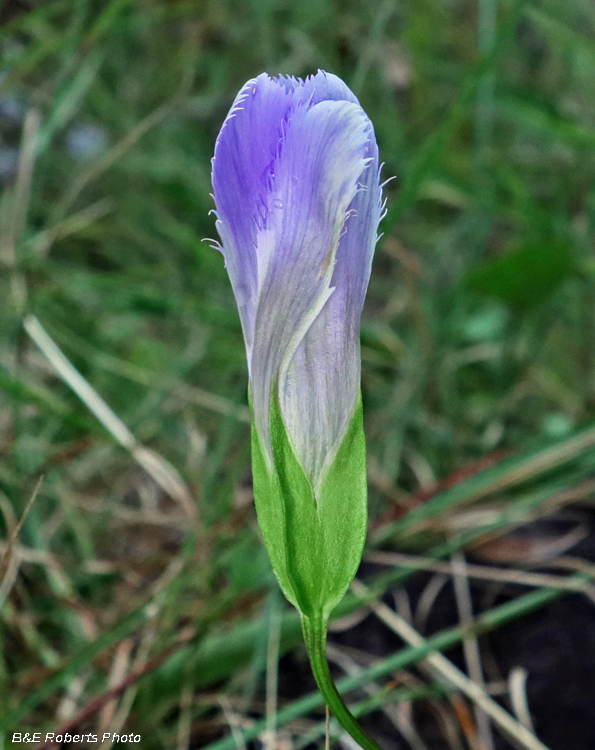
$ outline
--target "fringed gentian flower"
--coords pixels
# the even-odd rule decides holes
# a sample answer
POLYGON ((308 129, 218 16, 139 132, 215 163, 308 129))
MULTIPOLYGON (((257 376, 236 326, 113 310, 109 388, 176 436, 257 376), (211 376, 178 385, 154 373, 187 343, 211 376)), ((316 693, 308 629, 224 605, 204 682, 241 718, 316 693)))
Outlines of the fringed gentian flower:
POLYGON ((222 250, 239 310, 247 353, 253 423, 252 454, 255 498, 261 531, 276 575, 286 596, 300 611, 313 668, 325 697, 344 725, 365 747, 373 747, 347 712, 330 681, 324 656, 328 615, 344 594, 359 565, 366 532, 366 470, 360 394, 360 321, 382 209, 377 147, 372 124, 347 86, 336 76, 321 72, 307 80, 261 75, 245 84, 237 96, 217 138, 212 172, 218 231, 222 250))

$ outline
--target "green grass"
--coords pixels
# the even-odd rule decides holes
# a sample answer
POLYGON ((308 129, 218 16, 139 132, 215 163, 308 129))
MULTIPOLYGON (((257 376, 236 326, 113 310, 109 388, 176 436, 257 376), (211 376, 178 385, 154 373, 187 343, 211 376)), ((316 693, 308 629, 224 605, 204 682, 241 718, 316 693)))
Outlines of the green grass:
MULTIPOLYGON (((442 557, 552 511, 575 497, 590 503, 595 413, 595 265, 591 254, 595 230, 595 10, 588 0, 481 0, 393 2, 377 0, 128 1, 54 0, 24 12, 8 1, 0 5, 0 154, 19 146, 20 170, 0 183, 0 529, 7 540, 41 475, 44 482, 20 533, 21 563, 0 614, 0 727, 6 731, 54 731, 69 722, 67 695, 75 696, 75 714, 131 674, 120 705, 123 731, 142 734, 143 748, 230 747, 223 704, 262 718, 273 619, 266 604, 276 587, 257 532, 250 487, 245 358, 240 325, 222 258, 203 238, 215 236, 209 169, 216 134, 235 94, 246 79, 261 72, 307 75, 320 67, 338 74, 354 89, 375 125, 386 176, 388 204, 362 324, 363 392, 370 459, 371 543, 442 557), (119 440, 58 375, 22 325, 31 314, 139 443, 119 440), (405 514, 419 491, 492 453, 508 457, 405 514), (96 150, 75 159, 68 146, 81 127, 94 127, 96 150), (16 97, 22 109, 21 121, 2 120, 2 97, 16 97), (470 505, 485 513, 473 528, 451 537, 470 505)), ((545 603, 558 592, 545 588, 482 616, 492 629, 545 603)), ((430 684, 385 699, 435 701, 452 711, 442 689, 430 684)), ((301 647, 294 613, 283 610, 279 650, 301 647)), ((282 707, 279 722, 305 715, 319 704, 313 696, 282 707)), ((410 572, 400 571, 367 582, 376 593, 398 586, 410 572)), ((406 649, 385 659, 391 670, 414 664, 423 654, 406 649)), ((463 637, 460 630, 438 634, 432 642, 441 648, 463 637)), ((378 670, 344 685, 350 689, 385 673, 378 670)), ((306 736, 306 727, 293 723, 293 733, 306 736)), ((99 709, 85 726, 98 727, 99 709)))

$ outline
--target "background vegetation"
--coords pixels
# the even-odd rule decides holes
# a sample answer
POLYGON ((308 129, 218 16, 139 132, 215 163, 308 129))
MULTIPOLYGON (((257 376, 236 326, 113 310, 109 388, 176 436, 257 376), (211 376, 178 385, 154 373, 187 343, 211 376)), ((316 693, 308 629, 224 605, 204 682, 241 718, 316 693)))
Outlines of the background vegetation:
MULTIPOLYGON (((345 78, 374 122, 383 160, 389 211, 377 253, 362 328, 363 390, 370 459, 370 547, 425 555, 405 568, 370 562, 364 572, 371 598, 396 591, 396 610, 407 620, 407 597, 398 586, 412 569, 464 548, 484 562, 557 566, 559 556, 583 534, 580 523, 561 528, 561 509, 572 503, 592 504, 595 433, 595 260, 595 4, 587 0, 146 0, 0 1, 0 504, 4 559, 0 567, 0 728, 5 731, 131 732, 142 735, 142 748, 237 747, 257 735, 270 747, 299 747, 324 741, 324 723, 317 697, 298 697, 312 689, 295 617, 281 601, 258 535, 251 496, 245 359, 239 320, 221 256, 201 240, 214 233, 209 165, 218 129, 240 85, 262 71, 303 76, 322 68, 345 78), (559 519, 554 532, 513 533, 513 529, 542 516, 559 519), (42 480, 22 528, 17 527, 40 476, 42 480)), ((360 689, 376 679, 377 696, 362 712, 385 703, 386 748, 475 748, 486 739, 484 719, 462 695, 414 666, 425 651, 402 648, 397 638, 376 655, 361 631, 358 652, 334 650, 331 657, 360 689)), ((539 579, 530 587, 494 591, 481 583, 483 630, 508 623, 560 596, 565 586, 539 579)), ((426 577, 425 601, 411 594, 416 626, 443 648, 461 641, 466 620, 464 584, 451 623, 425 629, 419 607, 432 610, 440 579, 426 577)), ((337 628, 346 631, 368 611, 355 608, 367 595, 359 588, 344 605, 337 628)), ((522 719, 523 675, 515 691, 500 690, 502 702, 522 719)), ((572 558, 583 574, 564 585, 586 591, 591 568, 572 558)))

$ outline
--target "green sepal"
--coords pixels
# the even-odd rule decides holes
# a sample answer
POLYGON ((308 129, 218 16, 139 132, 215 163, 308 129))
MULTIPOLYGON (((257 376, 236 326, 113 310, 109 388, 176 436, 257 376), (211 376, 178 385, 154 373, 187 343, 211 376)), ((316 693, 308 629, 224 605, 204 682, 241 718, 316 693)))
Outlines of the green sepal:
POLYGON ((367 513, 366 457, 361 398, 357 401, 349 427, 332 463, 328 466, 318 489, 313 487, 291 445, 276 398, 272 398, 270 420, 273 461, 271 466, 252 419, 252 462, 255 500, 260 529, 276 576, 285 596, 306 617, 327 617, 344 595, 358 569, 366 536, 367 513))

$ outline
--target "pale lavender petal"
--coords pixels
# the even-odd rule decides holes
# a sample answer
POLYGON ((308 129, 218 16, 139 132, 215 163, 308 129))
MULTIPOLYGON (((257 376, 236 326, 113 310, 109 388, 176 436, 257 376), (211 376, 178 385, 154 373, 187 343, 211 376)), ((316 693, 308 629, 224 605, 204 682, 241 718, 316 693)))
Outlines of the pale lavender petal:
POLYGON ((370 275, 378 225, 382 211, 377 148, 372 133, 367 154, 372 160, 359 180, 362 187, 349 206, 349 216, 338 247, 331 286, 334 290, 298 347, 283 380, 279 385, 284 420, 303 464, 315 485, 323 477, 325 466, 331 462, 349 425, 360 388, 360 317, 370 275))
POLYGON ((319 70, 315 75, 309 76, 306 80, 288 76, 282 76, 276 79, 276 83, 292 93, 292 98, 296 101, 306 102, 312 105, 326 100, 339 101, 347 101, 360 105, 354 94, 340 78, 335 75, 319 70))
POLYGON ((334 75, 319 70, 317 74, 309 77, 305 80, 301 82, 301 91, 304 98, 310 97, 313 104, 326 100, 343 101, 353 102, 359 106, 359 102, 353 93, 341 79, 334 75))
POLYGON ((254 341, 250 365, 252 400, 258 430, 267 448, 269 440, 269 413, 272 384, 285 379, 284 373, 301 341, 332 293, 330 284, 335 265, 335 256, 348 207, 357 195, 359 178, 366 167, 370 125, 359 105, 342 101, 323 101, 313 106, 298 105, 289 120, 276 165, 272 192, 269 198, 271 210, 267 227, 259 232, 257 242, 259 292, 254 341))

